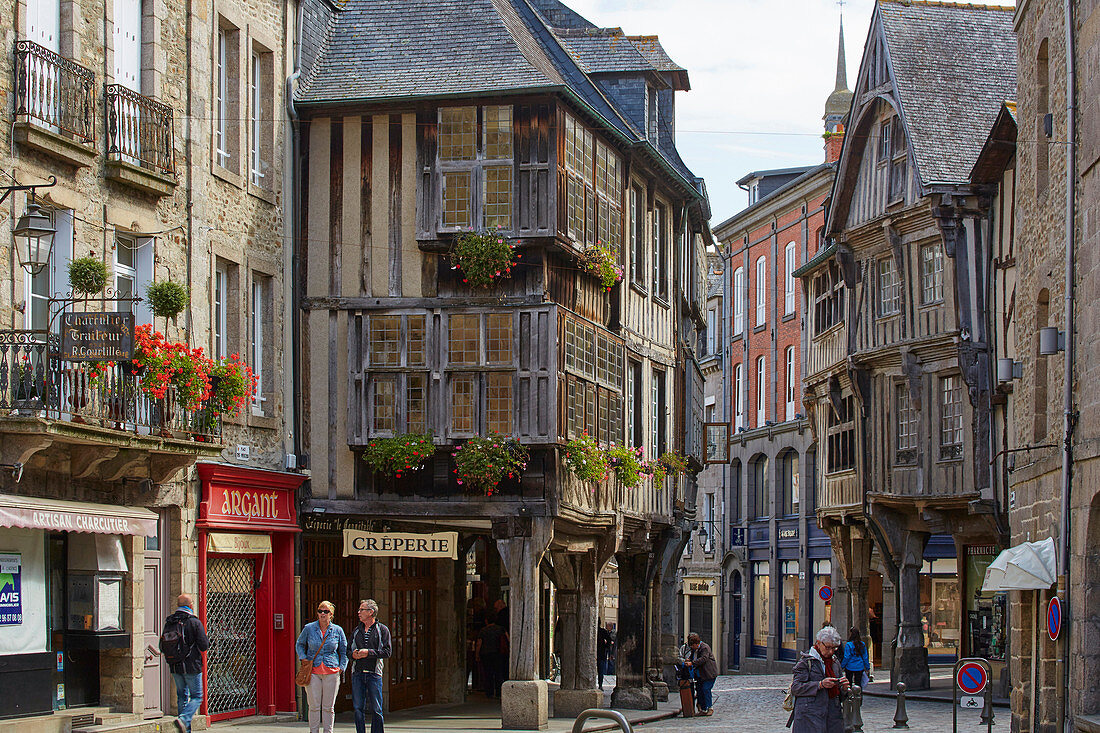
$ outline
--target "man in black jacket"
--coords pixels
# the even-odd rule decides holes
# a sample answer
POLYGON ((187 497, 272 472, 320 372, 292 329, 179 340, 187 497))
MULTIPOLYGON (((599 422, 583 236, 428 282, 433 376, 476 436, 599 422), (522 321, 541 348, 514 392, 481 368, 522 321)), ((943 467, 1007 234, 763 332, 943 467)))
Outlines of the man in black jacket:
POLYGON ((205 629, 193 610, 194 602, 189 594, 181 594, 178 598, 178 609, 165 620, 165 632, 182 627, 182 639, 179 644, 171 641, 168 634, 162 634, 160 646, 167 659, 177 692, 178 717, 175 722, 180 733, 191 733, 192 718, 199 708, 203 697, 202 674, 202 655, 209 647, 209 642, 205 629))
POLYGON ((378 605, 376 601, 368 599, 361 601, 358 611, 360 622, 353 633, 351 657, 353 703, 357 733, 365 733, 368 707, 372 715, 371 733, 383 733, 382 688, 382 676, 385 659, 392 655, 391 632, 385 625, 377 621, 378 605))

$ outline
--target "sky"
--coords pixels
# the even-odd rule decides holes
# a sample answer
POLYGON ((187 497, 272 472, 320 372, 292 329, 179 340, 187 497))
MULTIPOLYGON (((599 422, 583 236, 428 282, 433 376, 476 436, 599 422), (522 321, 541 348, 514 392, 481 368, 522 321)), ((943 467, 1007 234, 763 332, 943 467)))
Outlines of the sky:
POLYGON ((697 176, 704 177, 710 197, 713 227, 746 207, 748 195, 734 183, 749 171, 813 165, 823 162, 824 105, 835 84, 840 17, 843 12, 849 90, 855 83, 874 5, 873 0, 845 0, 842 7, 834 0, 563 0, 569 6, 600 27, 621 27, 628 35, 657 35, 671 58, 688 71, 692 90, 676 93, 677 139, 680 155, 697 176))

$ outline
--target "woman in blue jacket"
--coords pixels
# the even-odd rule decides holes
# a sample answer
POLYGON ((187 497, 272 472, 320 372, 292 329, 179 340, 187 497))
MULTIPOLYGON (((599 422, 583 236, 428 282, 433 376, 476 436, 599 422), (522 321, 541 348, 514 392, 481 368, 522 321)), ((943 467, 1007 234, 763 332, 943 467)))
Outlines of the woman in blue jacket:
POLYGON ((312 661, 312 672, 310 683, 306 689, 309 709, 309 721, 310 733, 318 733, 322 726, 325 733, 332 733, 334 722, 334 706, 342 674, 347 665, 347 639, 342 628, 333 622, 334 605, 327 601, 321 601, 317 608, 318 620, 306 625, 297 640, 296 649, 298 659, 312 661))
POLYGON ((862 640, 859 630, 853 627, 850 631, 848 640, 844 645, 841 665, 850 684, 863 686, 863 673, 867 672, 870 681, 870 664, 866 645, 862 640))

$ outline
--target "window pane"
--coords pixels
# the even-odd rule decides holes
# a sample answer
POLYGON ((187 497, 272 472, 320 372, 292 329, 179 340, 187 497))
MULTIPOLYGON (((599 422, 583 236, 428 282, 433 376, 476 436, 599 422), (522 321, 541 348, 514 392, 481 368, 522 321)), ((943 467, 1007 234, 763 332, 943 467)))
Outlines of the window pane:
POLYGON ((512 433, 512 413, 513 377, 511 373, 491 373, 488 379, 488 427, 490 431, 494 431, 506 435, 512 433))
POLYGON ((476 107, 463 107, 461 108, 441 108, 439 112, 439 156, 441 161, 474 160, 475 154, 476 107))
POLYGON ((374 413, 373 430, 377 431, 393 432, 396 427, 396 410, 395 379, 391 377, 374 377, 374 413))
POLYGON ((491 229, 500 228, 509 231, 512 227, 511 219, 512 207, 512 168, 508 166, 485 167, 484 174, 484 223, 486 228, 491 229))
POLYGON ((453 431, 467 433, 475 432, 475 377, 471 375, 454 375, 451 380, 451 426, 453 431))
POLYGON ((399 334, 400 316, 373 316, 370 321, 370 363, 374 366, 396 366, 400 364, 399 334))
POLYGON ((427 379, 425 375, 413 374, 407 376, 406 400, 407 406, 407 423, 406 430, 410 433, 424 433, 427 429, 426 409, 427 399, 427 379))
POLYGON ((942 378, 941 457, 945 459, 962 458, 963 430, 963 412, 961 379, 956 376, 942 378))
POLYGON ((470 199, 471 174, 467 172, 451 172, 443 174, 443 227, 466 227, 470 225, 470 199))
POLYGON ((943 299, 943 268, 942 251, 937 244, 925 245, 921 250, 921 264, 922 302, 927 304, 943 299))
POLYGON ((426 362, 426 333, 424 316, 407 316, 407 366, 423 366, 426 362))
POLYGON ((512 360, 513 319, 511 314, 489 314, 488 319, 488 362, 494 364, 510 364, 512 360))
POLYGON ((489 106, 484 108, 484 122, 485 158, 490 159, 511 158, 513 149, 512 120, 512 108, 508 106, 489 106))
POLYGON ((475 314, 467 315, 450 315, 449 320, 449 364, 479 364, 479 316, 475 314))
POLYGON ((912 406, 908 386, 899 383, 896 387, 896 412, 897 416, 896 441, 896 461, 900 464, 907 464, 915 462, 916 456, 917 434, 917 419, 916 412, 912 406))

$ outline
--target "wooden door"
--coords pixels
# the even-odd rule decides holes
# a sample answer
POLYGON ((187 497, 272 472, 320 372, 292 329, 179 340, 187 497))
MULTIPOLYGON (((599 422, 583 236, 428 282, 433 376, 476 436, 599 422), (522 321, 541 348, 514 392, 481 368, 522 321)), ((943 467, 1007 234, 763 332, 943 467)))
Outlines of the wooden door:
MULTIPOLYGON (((304 539, 302 551, 302 602, 301 613, 303 624, 317 620, 317 604, 327 600, 335 606, 336 612, 333 621, 344 629, 349 641, 358 623, 359 587, 359 563, 362 558, 342 556, 342 539, 304 539)), ((337 696, 336 712, 353 710, 350 675, 346 675, 337 696)))
MULTIPOLYGON (((159 636, 169 611, 168 606, 167 590, 164 581, 162 543, 163 535, 145 538, 144 573, 144 656, 143 676, 144 698, 144 718, 155 718, 164 715, 167 700, 167 666, 159 652, 159 636)), ((158 526, 164 526, 162 521, 158 526)))
POLYGON ((393 655, 390 661, 390 711, 434 703, 433 593, 434 577, 432 561, 426 559, 392 558, 391 564, 389 621, 393 643, 393 655))

